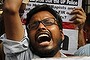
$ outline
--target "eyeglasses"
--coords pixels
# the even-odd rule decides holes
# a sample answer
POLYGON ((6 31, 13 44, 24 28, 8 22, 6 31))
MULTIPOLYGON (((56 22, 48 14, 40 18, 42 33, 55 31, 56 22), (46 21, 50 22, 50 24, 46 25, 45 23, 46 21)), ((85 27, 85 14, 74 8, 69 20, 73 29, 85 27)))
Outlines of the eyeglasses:
POLYGON ((27 26, 28 29, 37 29, 40 23, 41 23, 45 26, 50 26, 56 24, 57 26, 56 19, 54 18, 47 18, 45 19, 44 19, 40 21, 36 21, 32 23, 29 23, 27 26))

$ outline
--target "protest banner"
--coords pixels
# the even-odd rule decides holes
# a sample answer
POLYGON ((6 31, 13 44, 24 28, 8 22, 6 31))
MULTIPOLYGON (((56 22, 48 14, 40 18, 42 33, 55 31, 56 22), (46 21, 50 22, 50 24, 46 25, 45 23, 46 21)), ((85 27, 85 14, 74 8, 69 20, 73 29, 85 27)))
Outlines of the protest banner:
POLYGON ((73 8, 77 7, 81 7, 82 5, 82 0, 29 0, 29 3, 27 4, 26 11, 27 12, 31 9, 37 5, 40 5, 45 4, 49 5, 55 10, 59 13, 62 18, 63 22, 71 22, 69 20, 71 17, 71 15, 67 14, 71 12, 73 8))

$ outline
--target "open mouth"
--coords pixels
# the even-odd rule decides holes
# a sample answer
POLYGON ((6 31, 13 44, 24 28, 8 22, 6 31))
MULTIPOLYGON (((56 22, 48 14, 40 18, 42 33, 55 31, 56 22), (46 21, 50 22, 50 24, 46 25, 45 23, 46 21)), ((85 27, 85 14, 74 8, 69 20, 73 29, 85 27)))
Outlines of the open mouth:
POLYGON ((50 42, 51 40, 51 35, 49 33, 45 32, 43 33, 41 33, 37 34, 36 39, 37 42, 40 43, 50 42))
POLYGON ((51 39, 52 38, 48 35, 46 34, 43 34, 39 35, 37 39, 39 43, 47 41, 49 42, 51 39))

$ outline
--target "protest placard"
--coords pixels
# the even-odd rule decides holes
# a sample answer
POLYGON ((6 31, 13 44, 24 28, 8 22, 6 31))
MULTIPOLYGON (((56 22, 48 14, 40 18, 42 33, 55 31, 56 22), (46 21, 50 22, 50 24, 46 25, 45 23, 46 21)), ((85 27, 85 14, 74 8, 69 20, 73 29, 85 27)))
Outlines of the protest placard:
POLYGON ((67 14, 71 12, 73 8, 80 7, 82 6, 82 0, 29 0, 29 3, 27 4, 26 11, 27 12, 31 9, 37 5, 40 5, 45 4, 49 5, 59 13, 62 18, 63 22, 71 22, 69 20, 71 17, 71 15, 67 14))

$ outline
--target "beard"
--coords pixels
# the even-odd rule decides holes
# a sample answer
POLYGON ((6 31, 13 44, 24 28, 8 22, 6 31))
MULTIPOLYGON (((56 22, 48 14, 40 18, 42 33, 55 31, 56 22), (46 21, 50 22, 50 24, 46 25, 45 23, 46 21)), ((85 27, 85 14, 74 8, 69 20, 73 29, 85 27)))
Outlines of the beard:
POLYGON ((53 47, 49 49, 45 47, 41 48, 37 47, 32 47, 36 45, 32 45, 30 42, 30 49, 32 52, 34 54, 42 58, 54 57, 56 53, 60 50, 60 45, 61 47, 62 40, 59 40, 56 46, 53 47), (38 48, 38 49, 37 50, 37 48, 38 48))
POLYGON ((47 49, 39 48, 41 49, 36 49, 32 47, 30 47, 31 50, 33 54, 34 54, 42 58, 51 57, 52 57, 57 53, 59 49, 55 48, 57 47, 51 49, 47 49))

